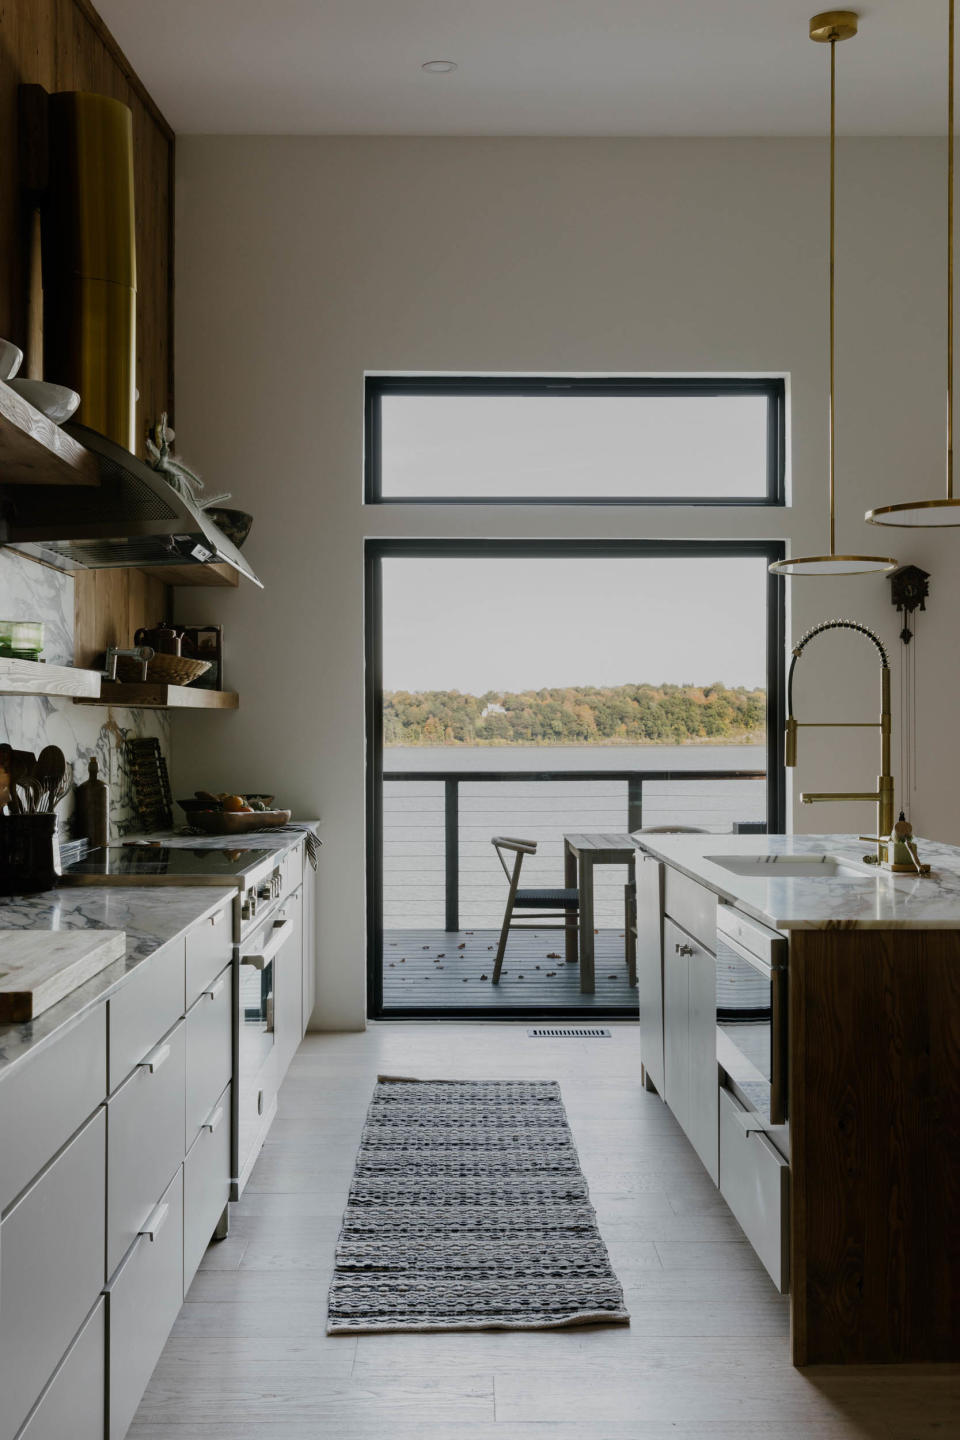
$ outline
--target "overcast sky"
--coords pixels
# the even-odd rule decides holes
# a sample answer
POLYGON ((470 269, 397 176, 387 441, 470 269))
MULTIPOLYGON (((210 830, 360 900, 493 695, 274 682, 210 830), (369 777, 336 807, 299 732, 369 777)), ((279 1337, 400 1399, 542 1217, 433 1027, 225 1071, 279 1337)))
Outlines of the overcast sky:
POLYGON ((384 687, 389 690, 515 691, 572 685, 604 686, 643 682, 763 686, 765 682, 765 562, 760 558, 613 558, 555 559, 520 557, 434 559, 391 557, 383 561, 384 687))

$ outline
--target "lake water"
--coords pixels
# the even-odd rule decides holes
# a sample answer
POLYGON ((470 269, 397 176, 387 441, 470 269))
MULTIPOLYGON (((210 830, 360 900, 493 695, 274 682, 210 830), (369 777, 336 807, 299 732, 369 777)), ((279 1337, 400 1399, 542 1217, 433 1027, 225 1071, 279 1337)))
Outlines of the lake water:
MULTIPOLYGON (((445 796, 442 776, 459 770, 505 777, 464 781, 458 786, 460 922, 466 928, 500 927, 507 884, 490 842, 496 833, 536 839, 539 852, 524 861, 523 884, 560 885, 563 879, 563 834, 575 831, 622 832, 627 830, 627 782, 622 779, 511 779, 518 772, 542 771, 557 776, 578 771, 673 771, 672 780, 645 780, 643 787, 643 825, 683 824, 719 833, 731 831, 734 823, 763 821, 766 811, 766 783, 762 779, 684 780, 677 771, 765 770, 766 752, 764 745, 701 746, 543 747, 392 747, 384 751, 384 770, 388 775, 427 774, 430 778, 413 780, 391 779, 384 782, 384 928, 443 929, 445 912, 445 796)), ((596 911, 600 926, 622 926, 624 872, 614 866, 596 871, 596 911)))

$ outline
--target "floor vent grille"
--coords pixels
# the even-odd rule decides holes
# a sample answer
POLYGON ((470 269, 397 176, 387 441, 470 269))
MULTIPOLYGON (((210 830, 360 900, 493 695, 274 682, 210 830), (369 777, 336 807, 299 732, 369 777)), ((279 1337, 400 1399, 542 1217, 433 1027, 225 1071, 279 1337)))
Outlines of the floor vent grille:
POLYGON ((566 1027, 562 1028, 550 1027, 538 1027, 527 1030, 527 1035, 531 1038, 611 1038, 612 1033, 610 1029, 601 1027, 566 1027))

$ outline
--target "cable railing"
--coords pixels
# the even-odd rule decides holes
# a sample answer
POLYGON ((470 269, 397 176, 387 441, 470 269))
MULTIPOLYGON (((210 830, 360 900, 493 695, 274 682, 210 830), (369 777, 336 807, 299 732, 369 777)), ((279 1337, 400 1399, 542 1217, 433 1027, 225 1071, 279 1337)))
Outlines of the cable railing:
MULTIPOLYGON (((383 924, 385 929, 467 930, 500 927, 506 886, 490 842, 493 834, 509 834, 538 841, 538 853, 524 861, 523 884, 534 886, 562 884, 564 834, 578 832, 624 833, 655 826, 684 825, 716 833, 765 829, 767 814, 767 775, 759 769, 657 770, 402 771, 385 768, 383 779, 383 924)), ((595 872, 595 910, 598 926, 622 925, 624 874, 612 866, 595 872)))

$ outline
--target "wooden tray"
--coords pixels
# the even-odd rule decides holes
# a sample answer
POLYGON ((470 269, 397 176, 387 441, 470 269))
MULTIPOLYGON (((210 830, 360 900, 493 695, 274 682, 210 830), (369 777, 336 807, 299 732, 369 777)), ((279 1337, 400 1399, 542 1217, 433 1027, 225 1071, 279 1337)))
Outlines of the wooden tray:
POLYGON ((47 931, 0 930, 0 1022, 28 1022, 126 953, 126 932, 111 930, 47 931))
POLYGON ((286 825, 290 820, 292 813, 289 809, 257 812, 193 811, 187 816, 188 824, 209 834, 232 835, 246 833, 266 827, 286 825))

